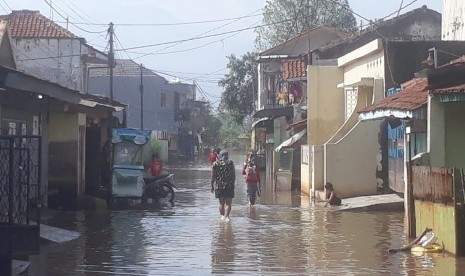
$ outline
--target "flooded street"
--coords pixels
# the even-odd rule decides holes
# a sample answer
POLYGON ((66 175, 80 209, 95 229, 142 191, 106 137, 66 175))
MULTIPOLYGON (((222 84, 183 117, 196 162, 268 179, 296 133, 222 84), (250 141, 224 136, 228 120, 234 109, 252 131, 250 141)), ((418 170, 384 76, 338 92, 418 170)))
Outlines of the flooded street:
POLYGON ((62 244, 44 243, 41 247, 41 254, 29 258, 32 262, 27 275, 53 276, 65 275, 305 275, 460 275, 465 266, 465 261, 441 254, 415 256, 410 253, 388 254, 387 249, 400 247, 406 242, 403 233, 404 222, 402 213, 370 213, 328 212, 320 206, 310 206, 307 200, 301 203, 300 197, 278 195, 281 200, 275 200, 273 196, 263 197, 257 206, 249 209, 245 195, 245 184, 239 170, 241 162, 236 160, 237 177, 236 194, 229 223, 219 221, 218 204, 210 190, 210 171, 208 166, 184 168, 174 170, 177 187, 174 207, 167 206, 159 210, 137 210, 91 211, 72 213, 59 213, 47 222, 51 225, 77 231, 82 234, 81 238, 62 244))

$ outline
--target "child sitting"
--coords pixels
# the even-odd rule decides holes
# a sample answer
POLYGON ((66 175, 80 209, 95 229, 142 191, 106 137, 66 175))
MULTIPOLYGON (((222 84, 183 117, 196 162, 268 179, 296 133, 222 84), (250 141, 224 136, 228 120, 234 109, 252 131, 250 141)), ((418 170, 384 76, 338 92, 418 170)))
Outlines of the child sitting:
POLYGON ((333 206, 340 206, 342 201, 341 200, 336 194, 336 193, 332 184, 333 183, 327 182, 325 185, 326 193, 327 197, 326 195, 327 200, 325 205, 323 206, 325 207, 329 204, 333 206))

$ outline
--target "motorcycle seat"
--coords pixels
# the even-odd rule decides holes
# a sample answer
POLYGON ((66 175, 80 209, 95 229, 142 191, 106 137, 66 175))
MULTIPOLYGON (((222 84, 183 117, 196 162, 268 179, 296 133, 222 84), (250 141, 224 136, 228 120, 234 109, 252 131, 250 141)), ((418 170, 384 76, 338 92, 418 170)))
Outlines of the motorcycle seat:
POLYGON ((149 182, 154 181, 165 178, 169 176, 169 174, 162 174, 158 176, 152 176, 144 177, 144 181, 149 182))

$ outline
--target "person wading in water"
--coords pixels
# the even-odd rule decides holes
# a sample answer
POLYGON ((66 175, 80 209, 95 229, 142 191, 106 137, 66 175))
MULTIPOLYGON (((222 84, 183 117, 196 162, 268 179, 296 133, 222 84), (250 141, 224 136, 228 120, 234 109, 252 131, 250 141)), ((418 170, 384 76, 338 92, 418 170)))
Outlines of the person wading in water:
POLYGON ((220 219, 223 220, 228 221, 231 210, 232 204, 232 199, 234 198, 235 180, 235 169, 233 161, 229 160, 229 155, 226 150, 222 150, 218 155, 218 160, 214 162, 212 166, 211 183, 211 192, 215 194, 215 198, 219 198, 219 210, 221 217, 220 219))

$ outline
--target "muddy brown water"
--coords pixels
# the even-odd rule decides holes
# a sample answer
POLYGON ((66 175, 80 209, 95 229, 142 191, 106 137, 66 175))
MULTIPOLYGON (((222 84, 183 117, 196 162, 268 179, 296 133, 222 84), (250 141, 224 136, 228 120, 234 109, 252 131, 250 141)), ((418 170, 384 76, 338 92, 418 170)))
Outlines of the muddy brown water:
MULTIPOLYGON (((403 233, 404 223, 403 213, 393 212, 356 213, 350 212, 328 212, 320 206, 311 206, 307 199, 285 193, 273 196, 269 191, 264 191, 259 204, 251 208, 246 204, 245 185, 239 171, 230 222, 219 221, 217 202, 210 192, 209 183, 210 171, 208 166, 187 166, 174 169, 176 185, 180 188, 176 191, 175 206, 164 206, 160 209, 142 209, 132 208, 109 211, 89 211, 58 213, 47 221, 51 225, 77 231, 82 234, 79 239, 61 244, 42 243, 40 255, 30 256, 32 263, 26 275, 54 276, 69 275, 463 275, 465 271, 465 260, 445 254, 415 255, 408 253, 389 254, 387 249, 401 247, 406 241, 403 233)), ((236 158, 236 169, 239 170, 241 160, 236 158)))

